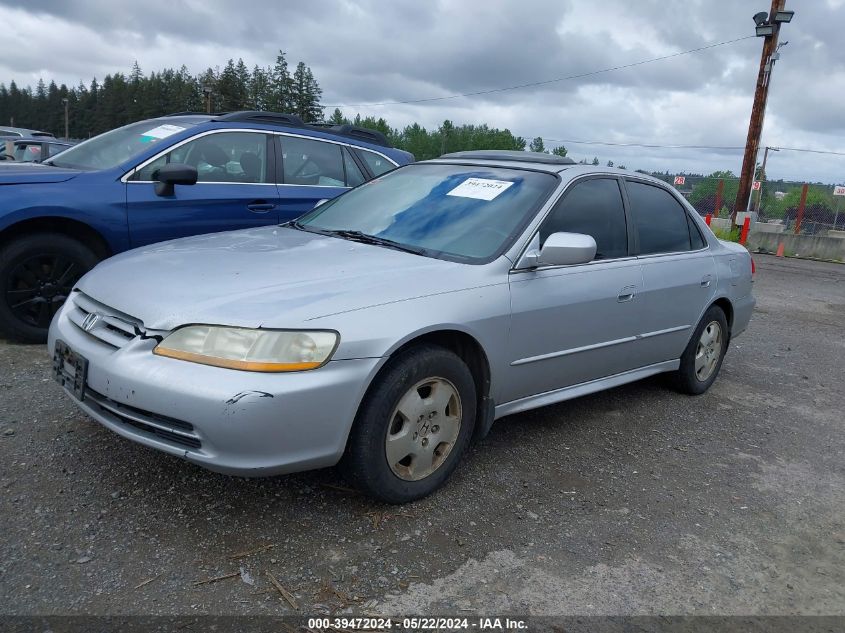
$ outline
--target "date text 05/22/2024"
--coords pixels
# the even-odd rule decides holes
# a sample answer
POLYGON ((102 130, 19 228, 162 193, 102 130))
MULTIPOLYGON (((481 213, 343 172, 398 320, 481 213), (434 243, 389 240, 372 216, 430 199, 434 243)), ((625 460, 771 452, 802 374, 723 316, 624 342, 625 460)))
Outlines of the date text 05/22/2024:
POLYGON ((332 629, 378 631, 396 629, 417 631, 422 630, 445 631, 471 630, 492 631, 511 631, 527 630, 528 626, 525 620, 520 619, 493 617, 418 617, 386 618, 370 617, 356 618, 308 618, 308 628, 315 631, 332 629))

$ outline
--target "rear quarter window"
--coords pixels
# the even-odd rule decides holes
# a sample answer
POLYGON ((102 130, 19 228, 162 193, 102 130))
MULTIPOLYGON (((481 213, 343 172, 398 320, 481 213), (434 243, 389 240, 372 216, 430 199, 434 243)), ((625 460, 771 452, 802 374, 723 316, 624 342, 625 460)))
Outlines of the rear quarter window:
MULTIPOLYGON (((642 255, 688 251, 693 249, 689 220, 685 210, 672 194, 658 186, 627 180, 626 186, 631 208, 632 217, 639 244, 638 254, 642 255)), ((697 240, 702 240, 699 234, 697 240)))

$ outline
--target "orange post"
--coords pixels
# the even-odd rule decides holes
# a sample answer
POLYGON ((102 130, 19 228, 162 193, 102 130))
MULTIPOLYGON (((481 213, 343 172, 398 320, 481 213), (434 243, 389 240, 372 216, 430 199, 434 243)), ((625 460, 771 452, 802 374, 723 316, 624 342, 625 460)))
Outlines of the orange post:
POLYGON ((800 232, 800 228, 803 218, 805 210, 806 202, 808 191, 808 184, 805 183, 803 186, 798 209, 796 223, 794 229, 794 234, 798 235, 800 232))
POLYGON ((705 221, 708 226, 710 226, 713 215, 711 214, 706 214, 705 217, 705 221))
POLYGON ((744 220, 740 237, 740 244, 745 245, 747 240, 748 235, 750 228, 750 221, 751 223, 750 217, 746 216, 744 220))
POLYGON ((776 254, 777 257, 784 257, 784 254, 785 246, 783 242, 780 242, 777 249, 776 254))

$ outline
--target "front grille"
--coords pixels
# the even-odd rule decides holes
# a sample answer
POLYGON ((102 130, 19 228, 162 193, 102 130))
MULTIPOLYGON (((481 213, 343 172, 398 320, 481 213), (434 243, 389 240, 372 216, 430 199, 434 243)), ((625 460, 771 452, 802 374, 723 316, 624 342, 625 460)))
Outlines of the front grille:
POLYGON ((85 402, 109 420, 134 429, 152 437, 180 447, 197 450, 201 448, 201 441, 195 432, 193 425, 188 422, 142 410, 131 406, 119 403, 86 387, 85 396, 85 402))
POLYGON ((138 332, 143 331, 143 325, 141 321, 124 313, 113 309, 95 300, 83 293, 76 291, 71 298, 72 306, 67 315, 71 322, 88 335, 115 348, 121 348, 136 336, 138 332), (99 316, 93 326, 86 330, 84 326, 86 318, 93 314, 99 316))

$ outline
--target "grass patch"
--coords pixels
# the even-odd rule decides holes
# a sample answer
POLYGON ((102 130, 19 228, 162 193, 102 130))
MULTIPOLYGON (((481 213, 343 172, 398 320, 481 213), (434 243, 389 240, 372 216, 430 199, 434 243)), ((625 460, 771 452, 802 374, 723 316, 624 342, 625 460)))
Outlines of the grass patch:
POLYGON ((739 226, 734 229, 724 229, 720 228, 712 229, 717 238, 721 240, 735 242, 739 242, 741 230, 739 226))

